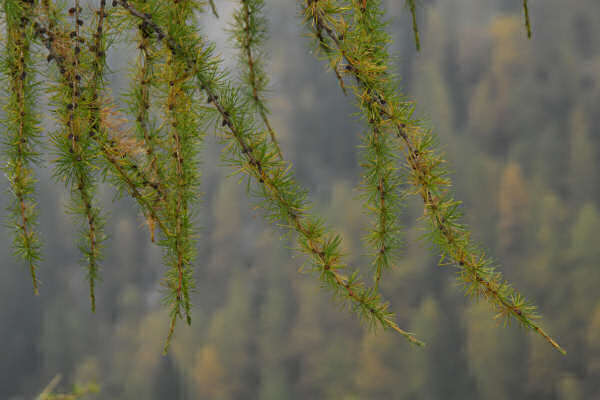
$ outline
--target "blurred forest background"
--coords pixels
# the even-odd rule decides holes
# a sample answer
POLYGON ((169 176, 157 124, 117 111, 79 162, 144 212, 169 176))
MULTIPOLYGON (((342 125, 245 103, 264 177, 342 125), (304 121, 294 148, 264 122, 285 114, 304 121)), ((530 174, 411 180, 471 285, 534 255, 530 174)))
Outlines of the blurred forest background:
MULTIPOLYGON (((220 145, 210 136, 203 156, 203 203, 198 205, 202 230, 198 251, 192 327, 179 324, 169 355, 160 355, 169 324, 166 310, 161 305, 161 258, 131 200, 123 199, 111 204, 114 193, 105 186, 101 200, 111 212, 107 229, 110 236, 97 295, 97 314, 91 314, 84 269, 79 266, 73 224, 64 211, 64 186, 51 181, 51 168, 40 168, 40 207, 45 259, 40 270, 41 295, 35 298, 27 270, 11 256, 8 229, 0 229, 0 399, 31 399, 58 373, 63 374, 63 389, 76 382, 96 381, 103 387, 98 399, 492 399, 600 399, 600 244, 600 178, 600 4, 597 0, 559 1, 529 1, 534 37, 527 41, 520 0, 423 0, 418 11, 423 51, 415 53, 409 13, 401 0, 386 1, 403 88, 438 135, 451 165, 457 197, 465 202, 466 220, 477 238, 501 264, 507 279, 541 308, 544 326, 569 352, 564 357, 538 337, 519 328, 498 326, 486 304, 471 302, 456 285, 453 269, 437 266, 438 257, 420 237, 422 206, 418 198, 409 199, 403 218, 407 243, 401 263, 387 275, 382 289, 403 326, 428 343, 426 349, 416 348, 394 333, 370 332, 347 312, 342 313, 312 275, 297 272, 304 260, 292 257, 289 239, 263 221, 228 168, 220 165, 220 145)), ((294 0, 266 2, 272 33, 269 45, 272 86, 272 118, 287 158, 292 159, 299 181, 310 189, 319 214, 342 233, 351 264, 369 270, 360 235, 367 224, 356 189, 360 175, 357 146, 363 128, 353 115, 352 99, 342 96, 334 75, 311 55, 294 0)), ((222 18, 203 17, 204 30, 219 43, 230 67, 235 67, 234 55, 223 31, 235 2, 216 1, 222 18)), ((126 47, 113 48, 107 61, 114 72, 111 88, 116 97, 128 86, 126 47)))

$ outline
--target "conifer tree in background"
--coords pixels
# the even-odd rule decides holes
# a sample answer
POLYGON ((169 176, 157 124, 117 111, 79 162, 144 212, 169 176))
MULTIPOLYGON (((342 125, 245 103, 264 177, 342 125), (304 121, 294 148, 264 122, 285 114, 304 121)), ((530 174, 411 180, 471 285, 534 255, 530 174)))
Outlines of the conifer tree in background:
MULTIPOLYGON (((379 284, 398 260, 403 233, 398 221, 405 197, 415 195, 422 199, 429 240, 439 249, 442 264, 455 265, 458 279, 470 296, 487 300, 495 314, 508 323, 512 320, 542 336, 559 351, 565 352, 538 324, 536 308, 507 283, 461 221, 460 202, 454 199, 445 163, 432 133, 414 116, 414 104, 404 99, 397 89, 397 79, 391 71, 389 49, 390 41, 380 0, 297 0, 297 5, 320 56, 327 61, 343 92, 353 96, 366 127, 361 148, 362 181, 360 189, 371 223, 365 238, 372 260, 372 286, 345 263, 341 248, 341 236, 329 227, 323 218, 312 213, 308 192, 296 182, 291 164, 286 160, 271 122, 266 92, 269 81, 264 62, 268 34, 264 0, 240 0, 229 30, 239 52, 238 86, 223 67, 213 45, 198 28, 197 16, 208 9, 217 16, 216 4, 193 0, 93 0, 84 6, 77 0, 65 8, 50 0, 4 0, 3 8, 4 26, 2 72, 5 117, 2 126, 4 169, 10 183, 9 225, 13 230, 14 250, 28 265, 36 294, 39 287, 36 273, 41 257, 39 236, 36 230, 35 178, 32 168, 43 148, 54 153, 54 174, 71 196, 68 210, 80 226, 82 263, 87 271, 92 312, 96 309, 95 285, 100 276, 105 219, 95 200, 98 182, 107 182, 134 200, 148 223, 151 240, 162 248, 166 270, 164 280, 165 303, 170 308, 170 322, 165 345, 166 352, 179 319, 192 323, 190 293, 194 288, 193 269, 197 236, 195 218, 199 211, 200 163, 204 135, 216 133, 223 145, 223 160, 247 182, 248 194, 255 199, 266 219, 289 232, 321 284, 370 326, 394 330, 416 345, 424 344, 397 325, 389 305, 379 293, 379 284), (105 89, 106 55, 116 39, 134 41, 137 51, 126 108, 121 110, 105 89), (42 132, 36 100, 45 89, 50 95, 52 116, 56 123, 50 131, 42 132)), ((420 47, 415 1, 406 0, 411 13, 416 47, 420 47)), ((527 34, 531 35, 527 0, 522 0, 527 34)))

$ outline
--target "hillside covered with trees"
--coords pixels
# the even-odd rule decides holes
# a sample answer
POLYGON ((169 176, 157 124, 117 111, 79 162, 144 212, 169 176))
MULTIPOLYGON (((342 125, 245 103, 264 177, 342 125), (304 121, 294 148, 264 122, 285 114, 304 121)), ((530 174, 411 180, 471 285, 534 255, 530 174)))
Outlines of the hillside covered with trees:
MULTIPOLYGON (((178 326, 167 356, 161 354, 168 327, 168 312, 161 304, 162 257, 129 198, 113 201, 114 193, 107 185, 99 188, 99 201, 110 211, 105 230, 108 235, 101 281, 96 288, 96 313, 90 313, 85 273, 81 268, 72 220, 64 211, 65 191, 51 179, 51 170, 39 168, 40 225, 45 256, 39 270, 40 296, 34 296, 23 266, 11 255, 9 231, 0 230, 0 399, 31 399, 59 372, 64 376, 62 389, 76 382, 99 382, 99 399, 462 399, 591 399, 600 397, 600 247, 595 236, 600 229, 600 42, 600 3, 595 0, 529 2, 533 36, 527 40, 520 0, 424 0, 417 11, 421 42, 420 53, 415 50, 410 14, 403 1, 387 0, 396 66, 404 91, 438 137, 450 165, 455 190, 475 239, 498 261, 507 279, 539 306, 545 326, 567 351, 566 357, 555 351, 541 338, 514 325, 499 327, 484 302, 471 302, 457 285, 454 268, 438 266, 439 256, 423 238, 423 202, 407 197, 401 218, 406 234, 400 260, 380 284, 401 325, 427 343, 425 349, 412 346, 393 332, 371 332, 338 307, 310 274, 304 272, 289 237, 266 223, 237 180, 222 166, 220 141, 208 135, 203 153, 198 253, 195 263, 196 288, 192 295, 194 324, 178 326)), ((292 161, 299 181, 309 189, 317 212, 342 234, 348 263, 367 272, 370 260, 361 237, 369 223, 360 199, 360 136, 365 128, 357 119, 352 98, 343 94, 325 63, 315 58, 295 2, 266 1, 271 34, 267 42, 271 116, 283 153, 292 161)), ((216 2, 220 18, 203 15, 204 30, 223 50, 226 65, 235 68, 235 50, 225 31, 237 1, 216 2)), ((122 79, 129 66, 121 55, 133 50, 117 43, 106 60, 115 79, 108 79, 114 97, 121 98, 129 83, 122 79)))

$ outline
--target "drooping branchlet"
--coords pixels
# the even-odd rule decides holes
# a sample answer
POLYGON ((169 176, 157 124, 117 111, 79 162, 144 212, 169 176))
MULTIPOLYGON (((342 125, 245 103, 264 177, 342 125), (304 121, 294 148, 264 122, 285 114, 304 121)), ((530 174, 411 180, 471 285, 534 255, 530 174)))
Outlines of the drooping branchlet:
POLYGON ((16 0, 6 0, 4 5, 6 14, 5 24, 6 40, 0 65, 1 73, 10 78, 3 81, 3 91, 6 102, 6 113, 1 121, 3 126, 2 134, 5 145, 2 150, 6 158, 3 170, 9 182, 9 200, 10 222, 13 227, 13 248, 18 256, 27 264, 32 281, 34 292, 38 293, 39 286, 37 271, 41 256, 41 243, 37 229, 37 206, 35 198, 35 176, 32 167, 39 161, 35 143, 39 140, 40 134, 37 116, 35 112, 36 97, 35 88, 36 83, 28 72, 33 70, 34 65, 31 59, 31 46, 34 38, 31 33, 38 31, 31 21, 34 11, 32 2, 16 0))
MULTIPOLYGON (((355 94, 359 95, 366 90, 369 97, 374 96, 379 107, 376 111, 380 116, 386 118, 386 134, 397 137, 405 149, 407 155, 407 166, 411 174, 410 181, 414 191, 419 194, 424 203, 426 216, 430 223, 431 232, 429 236, 440 250, 444 258, 452 260, 460 268, 459 279, 464 282, 468 292, 476 296, 485 298, 497 313, 508 320, 515 319, 523 326, 539 334, 558 350, 565 351, 537 325, 535 308, 510 286, 495 269, 491 261, 470 238, 470 234, 459 221, 461 215, 458 209, 459 202, 454 199, 449 189, 450 181, 443 166, 444 162, 437 150, 430 132, 423 128, 412 116, 414 108, 401 103, 387 73, 375 73, 364 66, 385 65, 387 51, 358 53, 359 50, 373 42, 373 36, 364 33, 385 34, 381 28, 383 24, 379 1, 369 0, 368 5, 373 11, 366 13, 351 0, 339 0, 334 3, 349 3, 342 7, 333 7, 329 3, 327 9, 311 0, 307 0, 304 10, 309 29, 319 32, 326 32, 333 45, 327 56, 335 60, 343 60, 353 67, 352 74, 356 84, 355 94), (346 35, 346 41, 351 40, 355 42, 354 46, 343 45, 337 38, 341 30, 360 33, 350 39, 346 35), (361 28, 365 18, 369 18, 369 24, 361 28), (415 159, 414 154, 420 155, 415 159)), ((368 120, 372 111, 362 108, 363 114, 368 120)), ((368 100, 369 105, 375 103, 368 100)))

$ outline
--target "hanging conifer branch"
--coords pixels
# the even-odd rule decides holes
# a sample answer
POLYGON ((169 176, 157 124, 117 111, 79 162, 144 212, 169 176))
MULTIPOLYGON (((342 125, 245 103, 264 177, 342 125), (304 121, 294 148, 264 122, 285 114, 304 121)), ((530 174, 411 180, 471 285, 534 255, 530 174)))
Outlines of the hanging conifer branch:
MULTIPOLYGON (((363 140, 362 166, 364 170, 361 186, 366 208, 374 221, 371 229, 365 240, 372 251, 375 286, 378 287, 383 271, 394 263, 401 245, 401 231, 398 221, 401 205, 400 179, 398 171, 395 166, 397 149, 395 143, 382 133, 383 121, 377 107, 368 100, 372 97, 371 90, 355 87, 354 91, 359 100, 359 105, 371 131, 363 140)), ((356 16, 363 21, 358 26, 361 31, 350 32, 357 37, 362 37, 360 54, 375 54, 378 60, 372 67, 372 74, 384 74, 388 56, 387 49, 389 38, 384 30, 373 29, 372 14, 377 12, 376 2, 355 2, 361 11, 356 16)), ((326 41, 321 35, 331 36, 335 34, 325 26, 317 26, 313 33, 321 49, 328 49, 326 53, 335 71, 343 70, 345 74, 352 76, 354 66, 345 61, 345 54, 339 51, 337 44, 349 40, 346 35, 348 31, 344 27, 335 35, 336 42, 326 41)), ((345 87, 342 78, 339 83, 346 94, 345 87)), ((394 96, 394 92, 388 90, 389 96, 394 96)))
MULTIPOLYGON (((191 40, 191 34, 186 42, 177 42, 160 27, 168 23, 159 24, 162 14, 141 13, 127 1, 119 0, 120 4, 132 15, 144 21, 153 31, 158 39, 165 42, 167 47, 183 60, 195 75, 199 86, 207 95, 208 102, 214 106, 224 131, 228 163, 255 183, 252 193, 261 199, 260 205, 267 213, 267 219, 293 230, 298 234, 299 251, 310 256, 315 271, 319 273, 321 279, 334 293, 372 326, 378 325, 396 331, 406 337, 411 343, 422 345, 413 335, 399 328, 393 319, 393 314, 388 310, 389 304, 382 301, 380 295, 374 290, 364 286, 355 270, 349 277, 341 273, 348 267, 341 259, 340 237, 328 231, 320 220, 308 214, 309 205, 305 193, 293 179, 289 164, 278 157, 274 144, 256 130, 250 114, 239 97, 239 92, 223 80, 223 73, 219 71, 219 62, 214 59, 212 46, 202 46, 200 39, 191 40)), ((195 28, 186 26, 190 31, 195 28)))
MULTIPOLYGON (((94 56, 93 68, 94 74, 92 81, 95 85, 91 88, 90 99, 91 106, 90 135, 98 144, 102 159, 108 162, 108 166, 116 187, 124 185, 124 190, 129 192, 137 202, 146 218, 150 221, 149 225, 159 224, 160 229, 169 237, 170 233, 162 223, 163 219, 158 217, 161 207, 166 208, 165 201, 165 190, 156 157, 153 151, 153 142, 148 126, 144 123, 148 117, 150 77, 152 64, 146 65, 146 59, 151 56, 144 47, 145 41, 140 44, 140 48, 145 54, 140 85, 141 100, 136 103, 139 107, 139 112, 136 120, 140 123, 144 144, 133 141, 121 127, 123 118, 119 116, 115 106, 106 97, 103 101, 99 90, 103 83, 102 74, 104 69, 108 38, 110 34, 106 28, 104 22, 107 17, 105 0, 100 0, 100 9, 96 14, 98 18, 94 35, 94 44, 89 47, 94 56), (144 160, 139 154, 147 154, 149 167, 144 165, 144 160)), ((151 228, 152 241, 154 242, 154 232, 151 228)), ((139 100, 134 92, 134 98, 139 100)))
MULTIPOLYGON (((99 142, 102 157, 110 163, 110 169, 113 174, 113 181, 117 187, 124 185, 125 189, 135 198, 150 222, 158 224, 164 236, 160 243, 165 249, 165 257, 169 258, 171 254, 179 254, 184 262, 183 251, 193 252, 193 249, 187 249, 178 243, 182 240, 175 235, 176 230, 173 226, 167 227, 166 221, 176 219, 179 214, 175 208, 168 203, 165 195, 168 191, 164 184, 147 175, 139 165, 138 157, 133 151, 144 154, 149 152, 143 148, 140 143, 133 142, 126 136, 116 134, 116 129, 112 127, 112 138, 108 138, 106 134, 92 135, 99 142), (140 191, 140 186, 144 186, 151 191, 146 190, 146 194, 140 191), (149 195, 153 198, 150 202, 149 195)), ((182 271, 177 274, 178 283, 181 278, 182 289, 180 289, 180 305, 189 314, 190 306, 188 288, 194 285, 188 283, 191 279, 191 271, 182 271)), ((105 117, 100 119, 101 132, 108 126, 106 114, 111 113, 104 110, 105 117)), ((61 66, 60 70, 68 79, 68 71, 65 66, 61 66)), ((167 273, 167 287, 173 287, 172 280, 167 273)), ((190 170, 197 171, 196 165, 192 163, 190 170)), ((173 196, 171 202, 172 203, 182 198, 173 196)), ((113 109, 113 106, 106 106, 105 110, 113 109)), ((182 113, 183 116, 192 114, 182 113)), ((182 232, 180 237, 186 236, 182 232)))
MULTIPOLYGON (((194 97, 195 87, 187 63, 177 57, 173 49, 168 48, 165 65, 161 68, 163 72, 159 78, 159 83, 165 92, 165 105, 164 120, 168 124, 170 153, 173 157, 167 170, 167 180, 170 184, 168 192, 172 215, 169 225, 174 234, 174 253, 168 252, 165 260, 171 268, 166 277, 168 287, 175 288, 174 292, 169 294, 166 301, 172 305, 171 325, 164 351, 167 351, 174 330, 176 319, 184 313, 187 323, 191 325, 191 308, 189 294, 194 286, 191 266, 195 255, 195 242, 192 238, 193 231, 191 206, 196 203, 199 183, 199 169, 196 161, 197 153, 203 137, 199 124, 201 120, 194 97)), ((182 28, 189 24, 195 25, 193 18, 197 7, 196 2, 189 0, 181 0, 175 3, 169 4, 165 14, 170 22, 168 35, 176 42, 183 43, 194 38, 190 36, 194 31, 182 28)))
MULTIPOLYGON (((141 144, 132 141, 125 132, 121 131, 118 123, 119 118, 114 111, 115 107, 109 104, 103 106, 97 92, 90 95, 93 104, 92 111, 98 109, 99 129, 97 135, 92 128, 89 135, 98 145, 102 157, 108 164, 104 169, 104 176, 109 175, 113 184, 118 188, 122 187, 131 194, 138 203, 143 213, 158 224, 162 232, 168 237, 172 235, 163 224, 164 217, 157 208, 158 199, 164 198, 162 186, 145 173, 135 160, 139 153, 143 154, 147 152, 141 144), (107 132, 111 132, 111 137, 107 136, 107 132)), ((38 24, 38 32, 50 53, 47 60, 55 60, 65 81, 69 78, 64 57, 56 54, 56 46, 51 45, 54 41, 50 40, 50 36, 54 37, 56 34, 38 24)), ((104 61, 104 47, 96 48, 96 61, 104 61)), ((90 126, 95 126, 92 122, 94 112, 90 113, 90 126)))
POLYGON ((94 24, 95 28, 93 34, 93 41, 90 41, 89 50, 93 57, 92 64, 92 76, 89 91, 90 116, 89 125, 89 134, 91 138, 100 133, 100 92, 103 88, 104 84, 103 76, 105 64, 105 57, 107 45, 106 42, 108 35, 105 28, 106 12, 106 0, 100 0, 99 7, 95 14, 96 23, 94 24))
MULTIPOLYGON (((140 36, 138 47, 140 51, 138 62, 138 69, 134 78, 130 95, 130 112, 136 117, 136 130, 138 138, 144 141, 147 151, 147 155, 148 163, 144 168, 156 181, 160 182, 164 181, 163 162, 159 162, 159 157, 163 157, 164 153, 158 143, 159 139, 159 132, 155 127, 155 121, 150 121, 150 117, 149 110, 151 106, 150 91, 152 86, 157 85, 155 71, 154 73, 155 61, 158 57, 154 48, 154 44, 146 26, 142 23, 138 25, 138 32, 140 36)), ((150 230, 152 243, 155 241, 154 226, 156 222, 155 218, 145 212, 145 214, 150 230)), ((154 208, 158 207, 158 203, 166 198, 157 196, 152 204, 154 208)))
MULTIPOLYGON (((113 185, 121 191, 128 191, 138 203, 144 214, 148 213, 159 225, 161 229, 168 236, 172 234, 165 228, 155 209, 151 204, 157 198, 164 198, 163 192, 159 183, 151 179, 135 161, 139 153, 148 153, 143 145, 128 138, 126 133, 121 131, 118 123, 119 117, 114 113, 115 106, 108 102, 104 106, 98 98, 99 112, 99 129, 100 135, 93 135, 94 139, 98 144, 101 155, 108 165, 104 167, 103 176, 109 175, 113 185), (111 131, 111 137, 106 133, 111 131), (128 171, 134 171, 131 175, 128 171), (151 198, 152 202, 147 199, 151 198)), ((37 26, 36 34, 45 45, 49 53, 47 60, 56 62, 58 68, 64 79, 68 79, 63 57, 58 55, 53 47, 50 39, 51 31, 40 22, 37 26)))
POLYGON ((214 2, 214 0, 209 0, 209 3, 214 16, 217 18, 219 18, 219 14, 218 14, 216 6, 214 2))
MULTIPOLYGON (((397 161, 396 155, 398 150, 395 143, 383 132, 385 128, 384 123, 374 103, 370 102, 370 90, 363 91, 359 94, 362 113, 368 117, 369 133, 363 140, 363 168, 362 187, 365 206, 372 216, 374 220, 370 233, 366 237, 366 241, 373 251, 373 263, 376 289, 379 285, 383 271, 391 267, 396 261, 401 243, 401 228, 399 222, 402 195, 400 191, 400 176, 395 165, 397 161)), ((384 30, 372 30, 373 13, 377 13, 376 1, 361 4, 361 12, 357 16, 360 22, 357 26, 356 35, 365 37, 363 54, 372 54, 378 59, 377 66, 385 66, 388 62, 388 54, 387 49, 389 38, 384 30)), ((373 74, 385 74, 385 68, 374 69, 373 74)), ((353 65, 347 64, 345 70, 347 74, 352 74, 353 65)))
POLYGON ((395 260, 402 242, 400 237, 401 231, 398 219, 399 210, 401 206, 401 195, 399 191, 400 182, 397 169, 394 165, 397 161, 394 151, 394 143, 390 143, 388 136, 383 134, 376 122, 374 120, 370 133, 363 139, 363 160, 362 165, 364 170, 361 187, 366 208, 373 218, 372 227, 365 239, 372 251, 375 287, 378 288, 383 271, 391 267, 395 260))
MULTIPOLYGON (((119 118, 114 106, 109 104, 98 108, 100 116, 100 135, 91 135, 98 143, 102 158, 107 162, 107 166, 103 167, 105 177, 108 175, 115 186, 130 193, 138 203, 143 213, 150 222, 149 226, 157 222, 164 236, 160 242, 165 250, 165 257, 168 258, 170 254, 176 253, 177 237, 167 228, 166 223, 175 219, 178 214, 173 206, 168 203, 166 196, 167 190, 162 182, 156 181, 156 177, 151 177, 141 166, 141 155, 149 154, 148 149, 141 143, 134 140, 117 125, 119 118)), ((183 306, 189 313, 189 297, 187 293, 188 281, 192 275, 187 271, 184 276, 186 289, 181 301, 180 306, 187 298, 188 304, 183 306)), ((65 67, 61 65, 60 70, 67 78, 67 72, 65 67)), ((51 53, 50 59, 57 59, 57 63, 62 60, 51 53)), ((191 170, 197 170, 196 166, 192 163, 191 170)), ((100 100, 96 97, 96 104, 100 104, 100 100)), ((173 196, 170 203, 174 203, 175 196, 173 196)), ((167 281, 167 286, 174 286, 167 281)), ((104 55, 102 49, 100 55, 104 55)))
MULTIPOLYGON (((104 87, 103 77, 105 58, 106 39, 105 28, 105 0, 100 0, 99 8, 95 14, 95 20, 94 29, 92 35, 93 39, 88 50, 92 58, 90 62, 92 71, 91 78, 85 91, 89 111, 89 115, 87 123, 87 134, 89 138, 88 146, 94 145, 94 137, 100 134, 100 92, 104 87)), ((95 233, 97 228, 94 224, 93 220, 98 218, 99 210, 91 218, 88 211, 88 223, 90 231, 89 251, 88 256, 89 263, 88 272, 88 277, 90 289, 91 305, 92 312, 95 312, 95 295, 94 290, 95 282, 98 276, 98 267, 97 263, 101 260, 102 256, 99 252, 100 243, 105 239, 103 232, 95 233)), ((79 5, 76 1, 76 20, 78 26, 80 21, 78 9, 79 5)), ((92 208, 88 206, 91 199, 86 202, 86 208, 92 208)), ((79 40, 77 45, 83 41, 79 40)))
POLYGON ((34 291, 38 295, 39 284, 36 273, 41 256, 41 245, 37 228, 37 207, 35 199, 35 178, 32 166, 39 161, 36 149, 39 139, 38 119, 34 109, 36 102, 34 88, 37 84, 34 80, 34 66, 31 59, 30 49, 32 41, 33 25, 32 18, 33 12, 31 3, 23 0, 8 0, 3 3, 6 17, 6 46, 1 66, 2 75, 7 78, 4 93, 7 93, 5 106, 6 116, 1 122, 4 129, 2 141, 4 155, 6 160, 3 169, 9 181, 11 200, 8 210, 10 214, 9 225, 14 227, 13 236, 13 246, 17 255, 28 264, 34 291))
MULTIPOLYGON (((371 39, 363 34, 370 29, 381 30, 384 25, 380 20, 382 11, 371 13, 370 25, 365 29, 359 27, 366 22, 362 16, 362 10, 358 9, 356 1, 342 5, 336 0, 309 0, 304 3, 305 20, 313 32, 322 31, 327 33, 332 48, 337 48, 336 60, 343 59, 349 66, 348 70, 356 82, 353 88, 360 105, 367 100, 376 109, 388 133, 396 136, 404 143, 413 191, 421 196, 425 205, 425 218, 429 221, 431 229, 428 236, 440 249, 443 261, 447 259, 458 268, 458 279, 465 285, 467 293, 487 300, 499 317, 504 318, 507 323, 514 319, 523 326, 539 334, 558 350, 564 353, 562 348, 533 321, 539 317, 534 306, 529 303, 507 283, 495 269, 491 260, 471 241, 469 232, 459 221, 461 215, 458 209, 460 203, 454 200, 449 189, 451 183, 444 166, 444 161, 436 149, 431 133, 421 127, 412 116, 414 109, 413 104, 401 101, 389 93, 395 93, 395 87, 391 87, 385 63, 376 53, 365 51, 365 42, 371 39), (338 39, 342 31, 344 35, 344 43, 338 39), (355 24, 349 24, 347 20, 353 20, 355 24)), ((374 0, 370 0, 369 5, 379 8, 379 4, 374 0)))
POLYGON ((264 0, 241 0, 241 7, 234 15, 234 24, 231 30, 236 47, 240 50, 239 61, 243 72, 243 81, 248 89, 247 97, 250 99, 250 103, 255 107, 267 129, 280 157, 282 157, 281 150, 274 131, 268 118, 269 111, 265 103, 265 91, 269 83, 269 80, 261 60, 265 58, 263 47, 268 31, 266 19, 263 14, 264 0))
POLYGON ((416 11, 416 0, 406 0, 406 4, 408 7, 410 11, 412 20, 412 26, 414 35, 416 50, 420 52, 420 39, 417 20, 416 11))
POLYGON ((528 0, 523 0, 523 8, 525 23, 528 38, 531 38, 532 34, 530 22, 528 7, 528 0))
MULTIPOLYGON (((110 170, 113 183, 118 187, 124 187, 136 200, 140 206, 143 213, 148 215, 151 220, 157 223, 165 237, 162 242, 167 248, 168 254, 168 244, 174 242, 169 239, 175 237, 162 222, 168 219, 168 214, 160 210, 167 210, 166 202, 160 202, 160 199, 165 199, 165 189, 161 183, 154 181, 140 168, 135 160, 139 155, 148 153, 141 143, 132 142, 125 133, 119 130, 119 124, 112 121, 119 120, 113 111, 115 107, 108 104, 103 107, 98 106, 99 124, 99 134, 95 134, 91 129, 90 136, 98 143, 102 158, 107 161, 109 166, 104 175, 110 170), (108 131, 112 132, 110 137, 106 135, 108 131), (140 191, 141 187, 145 188, 144 192, 140 191), (160 207, 156 206, 160 203, 160 207)), ((68 35, 56 29, 57 23, 50 24, 55 28, 55 33, 45 28, 40 23, 36 23, 37 27, 36 32, 49 50, 48 61, 55 60, 59 68, 59 73, 64 81, 68 81, 71 76, 68 70, 67 59, 56 51, 63 51, 70 46, 63 44, 57 44, 58 37, 66 43, 73 34, 68 35)), ((101 104, 96 92, 88 97, 93 99, 91 109, 95 110, 97 105, 101 104)), ((103 46, 95 55, 96 62, 100 61, 100 57, 104 56, 103 46)), ((90 126, 94 126, 92 117, 94 113, 90 113, 90 126)), ((94 71, 101 71, 96 64, 94 71)), ((97 89, 99 85, 89 86, 97 89)), ((97 34, 103 29, 96 29, 97 34)), ((197 170, 194 164, 191 169, 197 170)))
MULTIPOLYGON (((90 291, 91 309, 95 312, 95 283, 98 278, 99 264, 102 259, 101 251, 105 237, 103 230, 105 222, 94 200, 96 189, 96 181, 94 170, 98 169, 96 153, 90 135, 90 104, 88 100, 90 87, 93 91, 97 84, 90 81, 94 74, 89 73, 92 64, 90 54, 80 46, 86 41, 81 37, 80 28, 83 24, 80 5, 78 1, 68 12, 73 21, 73 30, 68 33, 57 27, 58 21, 55 15, 48 13, 45 17, 52 22, 53 30, 43 30, 47 36, 45 40, 47 46, 51 51, 48 61, 55 59, 59 67, 58 78, 50 89, 52 94, 51 100, 55 107, 54 112, 61 126, 51 137, 58 157, 54 174, 56 178, 63 180, 71 192, 72 197, 69 212, 85 220, 81 228, 82 239, 78 247, 83 254, 82 263, 86 266, 90 291)), ((95 76, 96 81, 101 77, 95 76)))

